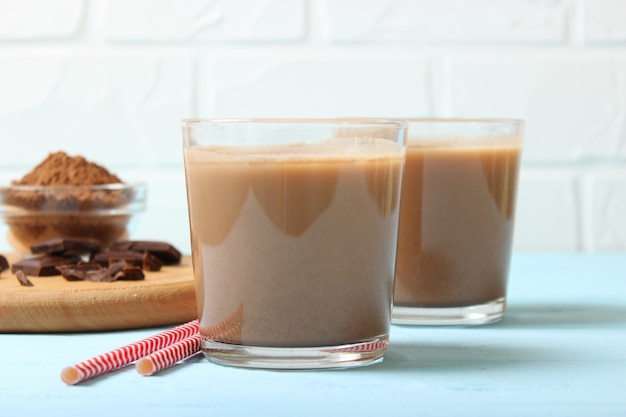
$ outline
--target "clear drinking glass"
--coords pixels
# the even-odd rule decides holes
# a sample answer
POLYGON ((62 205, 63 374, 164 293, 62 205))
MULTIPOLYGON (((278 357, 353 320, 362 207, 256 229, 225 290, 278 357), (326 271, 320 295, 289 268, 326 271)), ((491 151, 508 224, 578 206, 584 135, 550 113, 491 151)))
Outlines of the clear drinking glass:
POLYGON ((286 369, 339 368, 368 364, 381 359, 387 348, 391 315, 402 172, 406 148, 406 120, 332 119, 191 119, 183 121, 184 155, 193 262, 202 351, 211 361, 235 366, 286 369))
POLYGON ((403 179, 400 224, 392 322, 399 324, 438 325, 462 325, 483 324, 499 320, 504 315, 507 284, 514 226, 516 194, 522 146, 524 121, 512 119, 475 120, 465 119, 410 119, 406 161, 403 179))

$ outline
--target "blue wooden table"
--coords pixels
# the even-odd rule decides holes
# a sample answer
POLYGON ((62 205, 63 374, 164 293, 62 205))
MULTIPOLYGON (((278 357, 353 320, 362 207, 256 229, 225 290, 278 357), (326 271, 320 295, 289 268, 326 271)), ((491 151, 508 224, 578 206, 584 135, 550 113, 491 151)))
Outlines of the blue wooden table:
POLYGON ((199 355, 152 377, 141 377, 131 366, 74 386, 65 386, 58 377, 64 367, 158 332, 162 329, 72 334, 0 334, 0 417, 36 416, 255 416, 259 415, 286 416, 565 416, 573 417, 626 416, 626 255, 514 254, 509 289, 509 305, 505 318, 499 323, 481 327, 418 327, 392 326, 390 348, 383 362, 369 367, 337 371, 272 371, 239 369, 214 365, 199 355))

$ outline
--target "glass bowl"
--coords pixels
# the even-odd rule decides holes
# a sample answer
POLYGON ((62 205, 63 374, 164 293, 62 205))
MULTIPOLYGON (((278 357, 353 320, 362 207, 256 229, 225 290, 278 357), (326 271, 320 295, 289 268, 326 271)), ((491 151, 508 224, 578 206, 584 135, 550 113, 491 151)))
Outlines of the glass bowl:
POLYGON ((30 246, 45 239, 57 237, 71 237, 94 238, 99 240, 104 249, 116 241, 129 238, 130 227, 137 214, 145 210, 147 191, 146 184, 131 184, 117 183, 113 184, 78 186, 8 186, 0 187, 0 215, 8 228, 7 237, 8 242, 17 253, 30 253, 30 246))

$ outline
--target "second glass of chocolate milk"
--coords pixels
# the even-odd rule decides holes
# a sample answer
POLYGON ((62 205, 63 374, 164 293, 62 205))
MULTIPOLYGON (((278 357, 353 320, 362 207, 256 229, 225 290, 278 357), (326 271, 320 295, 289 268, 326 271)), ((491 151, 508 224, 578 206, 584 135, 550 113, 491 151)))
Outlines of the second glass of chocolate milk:
POLYGON ((184 155, 193 262, 202 351, 213 362, 234 366, 283 369, 340 368, 374 363, 382 358, 387 348, 390 327, 402 174, 404 164, 407 121, 398 120, 332 119, 192 119, 183 121, 184 155))
POLYGON ((406 163, 403 179, 398 252, 392 322, 399 324, 436 325, 469 325, 490 323, 499 320, 505 312, 507 283, 513 236, 516 194, 524 123, 520 120, 508 119, 480 120, 456 119, 410 119, 406 163))

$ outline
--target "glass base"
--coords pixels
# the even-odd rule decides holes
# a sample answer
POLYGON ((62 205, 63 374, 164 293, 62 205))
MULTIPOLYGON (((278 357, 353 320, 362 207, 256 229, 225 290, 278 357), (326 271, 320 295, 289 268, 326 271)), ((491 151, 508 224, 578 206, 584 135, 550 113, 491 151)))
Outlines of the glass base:
POLYGON ((207 340, 202 340, 201 345, 202 352, 211 361, 218 364, 249 368, 302 370, 309 369, 335 369, 348 368, 369 365, 381 361, 389 343, 386 337, 358 343, 335 346, 313 347, 264 347, 237 345, 207 340))
POLYGON ((505 298, 501 298, 484 304, 468 306, 452 307, 418 307, 394 306, 392 312, 392 323, 397 324, 420 325, 431 325, 435 326, 448 325, 481 325, 491 323, 498 321, 503 317, 505 309, 505 298))

